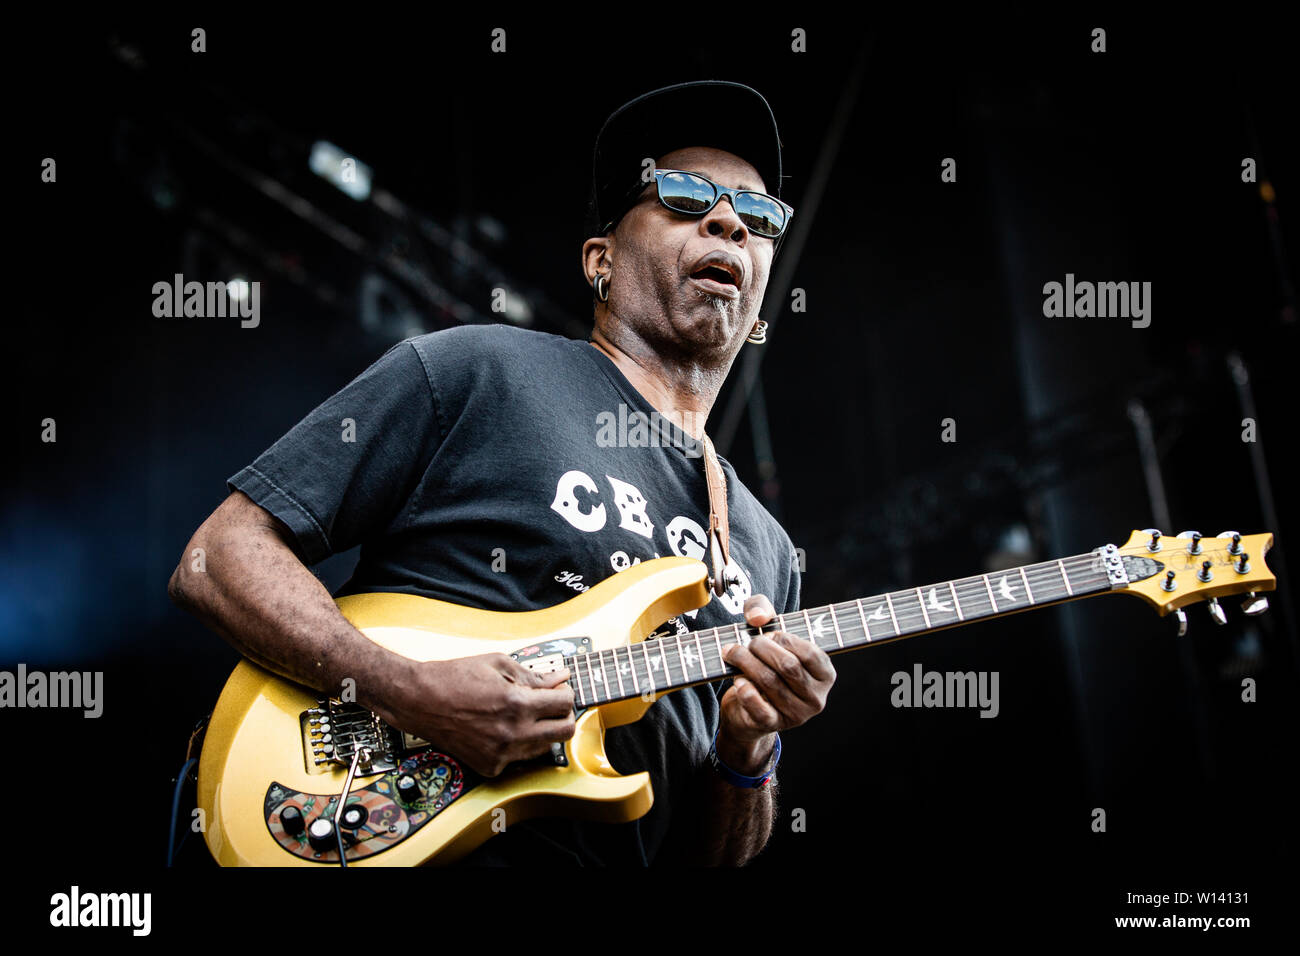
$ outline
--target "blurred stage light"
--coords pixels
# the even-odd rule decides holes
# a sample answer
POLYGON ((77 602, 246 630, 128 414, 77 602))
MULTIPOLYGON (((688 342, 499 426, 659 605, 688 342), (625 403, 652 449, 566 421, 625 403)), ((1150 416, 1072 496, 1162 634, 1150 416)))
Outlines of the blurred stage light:
POLYGON ((362 201, 368 198, 371 190, 372 176, 371 168, 356 158, 348 155, 335 145, 325 141, 317 141, 312 147, 309 159, 309 166, 312 171, 328 181, 353 199, 362 201))
POLYGON ((530 326, 533 320, 533 311, 526 299, 519 295, 513 293, 509 293, 503 296, 501 312, 507 320, 517 325, 530 326))

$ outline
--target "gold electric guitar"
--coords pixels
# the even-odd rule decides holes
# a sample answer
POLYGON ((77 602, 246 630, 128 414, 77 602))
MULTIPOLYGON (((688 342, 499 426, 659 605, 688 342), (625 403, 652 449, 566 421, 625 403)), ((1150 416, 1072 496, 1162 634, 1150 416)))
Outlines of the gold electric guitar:
POLYGON ((554 608, 513 613, 478 610, 413 595, 390 593, 352 595, 337 600, 344 615, 374 643, 414 660, 431 662, 501 651, 534 670, 570 669, 577 716, 575 735, 542 758, 514 765, 496 778, 482 778, 434 745, 392 728, 366 709, 338 698, 325 698, 243 660, 228 680, 208 725, 199 767, 198 794, 209 850, 221 865, 400 866, 450 862, 470 852, 509 824, 540 815, 580 816, 607 822, 630 821, 646 813, 654 800, 648 773, 621 775, 612 768, 604 752, 605 729, 636 721, 663 693, 736 674, 722 661, 722 647, 777 629, 813 642, 831 654, 1104 593, 1128 593, 1145 599, 1163 616, 1174 612, 1185 631, 1184 605, 1208 600, 1215 619, 1226 620, 1217 598, 1246 592, 1245 613, 1261 613, 1276 582, 1264 562, 1272 534, 1162 537, 1152 530, 1134 533, 1123 547, 1111 545, 1071 557, 789 613, 760 629, 734 624, 661 639, 645 639, 661 622, 709 601, 708 567, 691 557, 644 560, 554 608))

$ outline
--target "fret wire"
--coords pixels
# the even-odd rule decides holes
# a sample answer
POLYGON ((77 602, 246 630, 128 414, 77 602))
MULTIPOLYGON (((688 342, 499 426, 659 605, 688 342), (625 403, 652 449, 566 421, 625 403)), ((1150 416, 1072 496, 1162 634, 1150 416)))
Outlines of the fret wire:
POLYGON ((991 588, 987 574, 983 574, 983 578, 984 584, 993 607, 994 612, 998 613, 998 607, 991 588))
POLYGON ((627 653, 633 684, 634 692, 636 696, 640 695, 639 683, 636 671, 636 667, 634 657, 634 646, 630 644, 627 648, 627 653))
POLYGON ((1068 594, 1072 596, 1073 592, 1066 569, 1062 561, 1058 559, 1056 563, 1059 568, 1064 585, 1068 594))
POLYGON ((586 664, 586 654, 575 657, 574 676, 578 687, 582 693, 584 701, 584 706, 590 706, 592 703, 588 697, 585 688, 582 669, 584 664, 586 664))
POLYGON ((1027 599, 1031 603, 1036 603, 1034 598, 1023 565, 1019 570, 1019 571, 1026 590, 1027 599))
POLYGON ((600 668, 600 678, 599 682, 601 690, 605 691, 606 701, 609 697, 607 674, 605 669, 604 654, 603 650, 597 653, 596 658, 600 668))
POLYGON ((855 599, 855 604, 863 626, 865 637, 868 643, 873 639, 871 635, 868 623, 863 608, 861 599, 855 599))
POLYGON ((610 648, 602 652, 602 672, 605 679, 604 689, 607 700, 611 701, 622 697, 621 692, 616 698, 614 687, 618 677, 617 670, 617 660, 616 649, 610 648), (615 675, 615 682, 609 681, 609 667, 612 663, 615 675), (605 654, 608 654, 608 662, 605 661, 605 654))
POLYGON ((592 705, 599 704, 598 695, 596 692, 594 680, 593 664, 590 653, 586 659, 587 669, 587 679, 591 694, 590 698, 592 705))
POLYGON ((608 651, 610 663, 613 669, 615 679, 613 683, 608 682, 608 667, 606 670, 607 682, 606 691, 611 700, 622 699, 628 696, 624 693, 623 684, 619 668, 618 648, 610 648, 608 651), (617 684, 617 697, 615 697, 615 690, 613 684, 617 684))
POLYGON ((589 662, 589 670, 595 682, 594 695, 596 704, 606 703, 610 698, 607 685, 604 681, 605 673, 603 662, 603 651, 601 652, 593 652, 593 657, 589 662))
POLYGON ((720 671, 719 676, 725 675, 728 667, 723 656, 723 648, 720 639, 718 628, 713 628, 714 638, 718 651, 720 671))
POLYGON ((696 644, 699 661, 700 677, 703 678, 707 676, 707 670, 703 651, 698 632, 694 632, 694 639, 696 644))
POLYGON ((927 629, 932 627, 929 616, 924 604, 924 600, 920 588, 916 588, 916 593, 922 615, 927 629))
POLYGON ((830 614, 833 628, 835 632, 838 647, 842 649, 844 647, 844 643, 836 616, 835 606, 833 603, 830 607, 830 614))
POLYGON ((646 666, 647 678, 650 685, 649 690, 652 692, 658 690, 653 676, 653 670, 651 666, 647 644, 644 640, 640 645, 643 651, 643 656, 646 666))
POLYGON ((635 656, 635 649, 636 645, 630 643, 624 648, 631 679, 633 696, 639 696, 641 692, 640 683, 635 656))
POLYGON ((711 681, 714 679, 715 670, 707 658, 706 654, 711 652, 711 647, 707 648, 703 640, 703 636, 701 633, 697 639, 697 649, 700 657, 701 679, 711 681))
POLYGON ((952 580, 949 580, 948 584, 959 621, 964 621, 964 615, 960 607, 960 603, 952 580))
POLYGON ((594 651, 589 653, 588 660, 588 674, 592 689, 593 704, 599 704, 603 702, 600 699, 600 686, 597 680, 598 673, 597 668, 599 664, 600 655, 601 651, 594 651))
POLYGON ((605 649, 600 652, 602 683, 602 689, 607 701, 615 700, 615 693, 612 683, 609 679, 609 661, 614 659, 614 653, 613 649, 605 649))
POLYGON ((625 698, 626 694, 618 659, 617 648, 611 649, 611 654, 614 659, 616 679, 617 679, 620 699, 625 698))
POLYGON ((809 628, 809 640, 816 644, 816 641, 813 641, 813 620, 809 616, 809 609, 806 607, 799 613, 803 615, 803 623, 807 624, 807 628, 809 628))
POLYGON ((901 633, 893 604, 889 593, 885 593, 885 597, 896 636, 901 636, 901 633))
POLYGON ((581 707, 586 708, 588 704, 585 698, 585 694, 582 689, 581 676, 581 657, 575 656, 571 661, 571 686, 574 686, 572 680, 576 677, 575 696, 575 707, 581 707))

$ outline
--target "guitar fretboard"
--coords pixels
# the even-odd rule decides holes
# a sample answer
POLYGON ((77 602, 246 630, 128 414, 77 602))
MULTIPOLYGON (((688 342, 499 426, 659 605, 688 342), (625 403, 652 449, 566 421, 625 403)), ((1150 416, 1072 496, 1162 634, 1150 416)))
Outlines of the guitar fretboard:
POLYGON ((1110 590, 1112 585, 1095 552, 1066 558, 784 614, 762 627, 749 627, 741 622, 566 658, 577 707, 588 707, 717 680, 739 673, 723 661, 724 647, 778 631, 812 642, 829 654, 922 634, 957 625, 992 618, 1110 590))

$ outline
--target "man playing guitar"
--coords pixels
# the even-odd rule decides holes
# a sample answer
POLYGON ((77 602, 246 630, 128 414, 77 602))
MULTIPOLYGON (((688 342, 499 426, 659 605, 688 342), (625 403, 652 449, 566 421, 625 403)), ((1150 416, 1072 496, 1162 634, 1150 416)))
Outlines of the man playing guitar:
MULTIPOLYGON (((705 471, 712 454, 702 426, 741 347, 764 338, 758 316, 776 249, 793 211, 780 200, 781 146, 769 106, 756 91, 737 84, 708 81, 654 90, 614 112, 597 138, 592 229, 582 248, 582 267, 595 295, 594 329, 588 342, 503 326, 454 327, 401 342, 229 481, 231 494, 196 531, 185 553, 204 548, 205 571, 182 559, 171 579, 169 593, 258 665, 329 694, 353 680, 358 703, 489 777, 574 735, 574 696, 566 670, 540 675, 500 653, 422 664, 383 649, 351 625, 308 566, 360 543, 360 562, 342 594, 395 590, 498 611, 549 607, 642 560, 676 554, 709 560, 712 502, 705 471), (615 416, 657 421, 658 441, 611 442, 600 424, 615 416)), ((608 754, 617 771, 650 771, 656 800, 646 817, 622 825, 549 818, 519 823, 470 854, 471 863, 745 863, 763 848, 771 832, 780 731, 801 725, 824 708, 836 671, 816 643, 773 632, 727 648, 727 662, 743 674, 729 684, 689 687, 662 697, 640 721, 608 732, 608 754)), ((667 622, 667 634, 743 621, 755 627, 798 608, 800 579, 791 539, 722 461, 725 476, 728 572, 706 606, 667 622)), ((553 201, 543 171, 536 184, 538 210, 553 201)))

